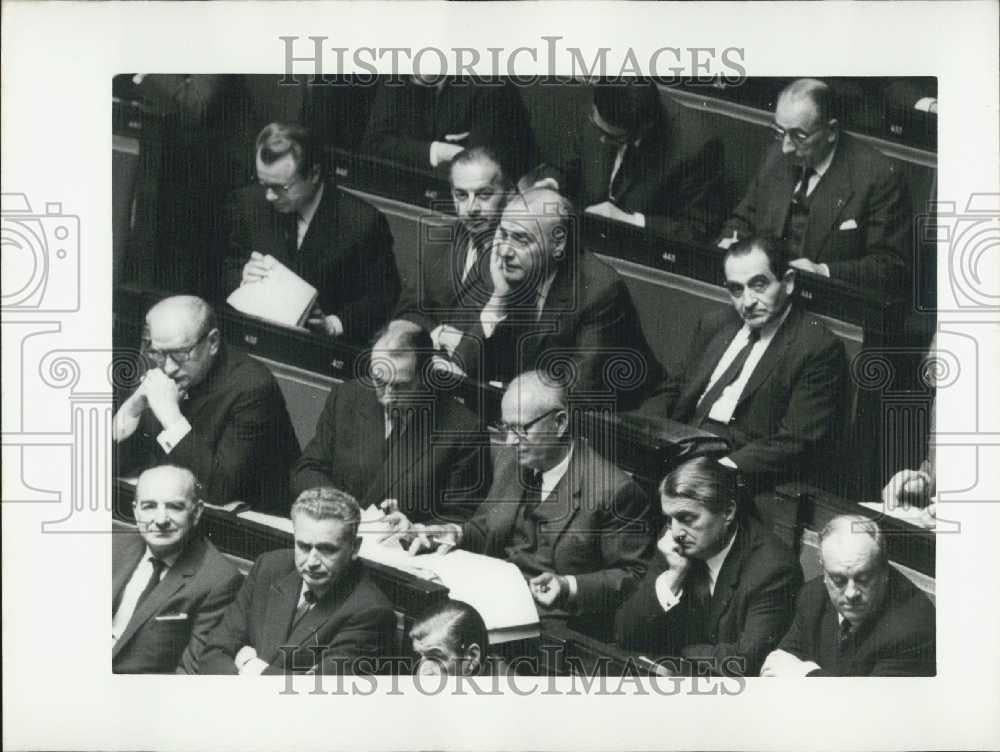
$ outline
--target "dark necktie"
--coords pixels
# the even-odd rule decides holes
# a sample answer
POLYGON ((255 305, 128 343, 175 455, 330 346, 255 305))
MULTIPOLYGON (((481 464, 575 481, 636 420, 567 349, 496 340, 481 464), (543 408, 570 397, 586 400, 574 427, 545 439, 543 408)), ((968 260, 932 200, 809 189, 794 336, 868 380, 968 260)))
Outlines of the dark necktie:
POLYGON ((164 561, 156 557, 150 557, 149 561, 152 565, 153 570, 147 583, 136 602, 135 610, 137 610, 143 602, 158 585, 163 571, 166 565, 164 561))
MULTIPOLYGON (((614 202, 622 189, 624 181, 627 167, 627 163, 633 150, 630 144, 626 144, 622 153, 622 158, 617 171, 614 175, 609 186, 609 199, 614 202)), ((614 159, 612 162, 612 171, 614 168, 614 159)))
POLYGON ((838 644, 838 648, 842 650, 847 646, 852 636, 852 625, 850 621, 845 619, 839 624, 838 644))
POLYGON ((301 601, 297 607, 293 618, 289 632, 291 633, 298 625, 303 618, 311 611, 317 600, 314 592, 307 588, 303 594, 301 601))
POLYGON ((701 642, 707 640, 708 623, 708 616, 711 604, 711 594, 710 577, 707 564, 703 559, 691 558, 684 585, 685 597, 689 599, 688 622, 688 641, 701 642))
POLYGON ((281 225, 283 240, 284 250, 288 258, 294 258, 295 254, 298 249, 298 222, 299 216, 298 212, 292 212, 282 217, 281 225))
POLYGON ((526 526, 530 531, 530 550, 537 550, 538 514, 538 509, 541 503, 541 491, 542 473, 536 470, 527 468, 522 471, 523 494, 522 499, 522 513, 526 522, 526 526))
POLYGON ((815 170, 809 166, 803 166, 799 177, 799 181, 793 193, 792 202, 806 208, 808 207, 808 188, 811 177, 815 174, 815 170))
POLYGON ((693 423, 694 427, 699 427, 708 416, 713 406, 722 394, 725 388, 738 378, 754 345, 759 339, 760 335, 758 330, 751 328, 747 342, 727 368, 705 393, 697 403, 693 423))

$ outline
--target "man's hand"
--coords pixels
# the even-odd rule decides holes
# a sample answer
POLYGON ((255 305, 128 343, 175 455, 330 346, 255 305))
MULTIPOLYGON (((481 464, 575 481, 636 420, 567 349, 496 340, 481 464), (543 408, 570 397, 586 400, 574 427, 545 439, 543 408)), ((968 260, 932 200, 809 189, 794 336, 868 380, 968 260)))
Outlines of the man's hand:
POLYGON ((121 406, 115 415, 113 421, 113 441, 121 442, 129 438, 137 428, 142 414, 148 408, 148 402, 145 391, 145 379, 121 406))
POLYGON ((406 515, 394 508, 392 511, 387 512, 382 521, 387 527, 387 531, 377 539, 378 543, 387 545, 393 542, 397 539, 406 544, 410 543, 413 537, 412 530, 413 526, 406 515))
POLYGON ((267 663, 257 657, 256 649, 249 645, 245 645, 239 650, 234 658, 234 664, 239 675, 250 676, 254 676, 262 674, 268 667, 267 663))
POLYGON ((657 548, 665 558, 668 569, 660 576, 676 596, 682 588, 691 561, 684 556, 680 546, 668 529, 657 543, 657 548))
POLYGON ((344 330, 342 322, 337 315, 325 315, 321 308, 317 305, 313 309, 306 322, 306 327, 317 333, 333 337, 337 337, 343 334, 344 330))
POLYGON ((551 607, 569 595, 569 585, 566 578, 551 572, 544 572, 528 581, 533 598, 541 605, 551 607))
POLYGON ((490 267, 491 280, 493 284, 493 293, 489 302, 487 305, 502 308, 505 306, 505 299, 510 293, 512 288, 503 272, 503 262, 499 250, 499 243, 494 242, 491 250, 490 267))
POLYGON ((449 524, 434 526, 417 524, 412 526, 411 532, 416 534, 407 551, 412 555, 434 550, 443 554, 457 547, 459 541, 460 529, 457 525, 449 524))
POLYGON ((449 162, 459 153, 466 148, 459 143, 467 138, 470 133, 467 132, 456 134, 446 134, 443 141, 432 141, 430 148, 429 159, 432 167, 437 167, 439 164, 449 162))
POLYGON ((806 271, 821 276, 830 277, 829 267, 825 264, 817 264, 806 258, 800 258, 789 261, 789 266, 798 270, 806 271))
POLYGON ((767 657, 761 669, 760 676, 765 677, 804 677, 810 672, 820 667, 815 663, 801 660, 795 656, 783 650, 774 650, 767 657))
POLYGON ((150 408, 164 429, 171 426, 183 417, 178 407, 183 395, 176 382, 159 369, 152 369, 146 373, 140 388, 144 390, 145 396, 150 408))
POLYGON ((727 250, 740 239, 738 233, 735 229, 730 236, 720 238, 717 242, 717 247, 727 250))
POLYGON ((900 507, 907 508, 911 506, 926 506, 932 494, 932 482, 928 474, 919 470, 904 469, 895 474, 883 490, 881 499, 889 510, 900 507))
POLYGON ((586 208, 586 212, 609 219, 630 224, 641 228, 646 226, 644 214, 638 212, 628 213, 609 201, 606 201, 586 208))
POLYGON ((241 285, 258 282, 266 278, 269 274, 275 263, 273 257, 263 255, 253 250, 250 256, 250 260, 244 265, 242 273, 241 285))
POLYGON ((438 350, 445 350, 449 355, 453 354, 459 345, 463 336, 463 332, 455 327, 447 324, 443 324, 434 328, 430 334, 433 345, 438 350))

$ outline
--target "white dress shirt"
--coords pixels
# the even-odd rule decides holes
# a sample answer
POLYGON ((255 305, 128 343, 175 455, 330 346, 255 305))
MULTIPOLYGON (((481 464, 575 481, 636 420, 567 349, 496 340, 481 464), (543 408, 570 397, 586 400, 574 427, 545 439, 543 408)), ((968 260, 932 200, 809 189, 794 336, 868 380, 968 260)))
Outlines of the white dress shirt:
MULTIPOLYGON (((813 167, 814 172, 810 175, 809 182, 806 192, 807 196, 811 195, 816 188, 821 179, 829 169, 836 151, 837 145, 836 142, 833 147, 824 159, 813 167)), ((801 182, 799 179, 796 184, 796 190, 801 182)))
MULTIPOLYGON (((154 555, 147 545, 143 557, 133 572, 123 591, 119 606, 113 617, 112 630, 112 642, 116 643, 125 630, 134 613, 139 597, 148 583, 153 572, 153 566, 150 560, 154 555)), ((159 557, 165 565, 160 575, 160 583, 167 573, 179 557, 180 552, 171 555, 159 557)))
MULTIPOLYGON (((481 311, 480 322, 486 339, 491 337, 499 323, 507 318, 506 312, 491 299, 481 311)), ((552 271, 540 286, 537 295, 535 321, 539 320, 552 285, 554 281, 557 271, 552 271)))
POLYGON ((300 249, 311 222, 316 212, 323 195, 325 183, 320 183, 320 185, 310 202, 299 211, 297 215, 297 248, 300 249))
MULTIPOLYGON (((708 417, 720 423, 726 424, 731 420, 739 399, 749 379, 777 332, 789 315, 791 308, 790 303, 777 321, 770 322, 761 330, 759 339, 753 346, 739 375, 730 385, 726 387, 711 408, 708 417)), ((701 396, 707 393, 728 368, 749 340, 750 332, 749 326, 744 324, 722 355, 701 396)))

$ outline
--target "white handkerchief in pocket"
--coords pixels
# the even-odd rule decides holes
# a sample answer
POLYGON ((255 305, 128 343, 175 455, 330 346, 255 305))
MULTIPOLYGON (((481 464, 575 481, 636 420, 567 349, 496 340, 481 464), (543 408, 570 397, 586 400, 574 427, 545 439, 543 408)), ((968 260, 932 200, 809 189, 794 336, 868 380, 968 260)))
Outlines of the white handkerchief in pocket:
POLYGON ((852 218, 841 223, 838 229, 842 231, 853 230, 858 228, 856 221, 852 218))
POLYGON ((188 613, 180 612, 182 613, 155 615, 154 620, 161 622, 188 620, 188 613))

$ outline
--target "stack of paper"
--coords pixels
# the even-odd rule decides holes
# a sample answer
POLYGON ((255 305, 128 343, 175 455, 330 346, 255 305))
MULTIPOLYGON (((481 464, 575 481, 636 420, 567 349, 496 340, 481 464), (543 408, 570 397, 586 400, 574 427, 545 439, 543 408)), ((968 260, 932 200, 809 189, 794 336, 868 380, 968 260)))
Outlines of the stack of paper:
POLYGON ((260 281, 242 285, 228 297, 227 303, 240 312, 291 328, 304 328, 304 324, 316 301, 318 293, 316 289, 269 254, 263 258, 271 267, 267 277, 260 281))

